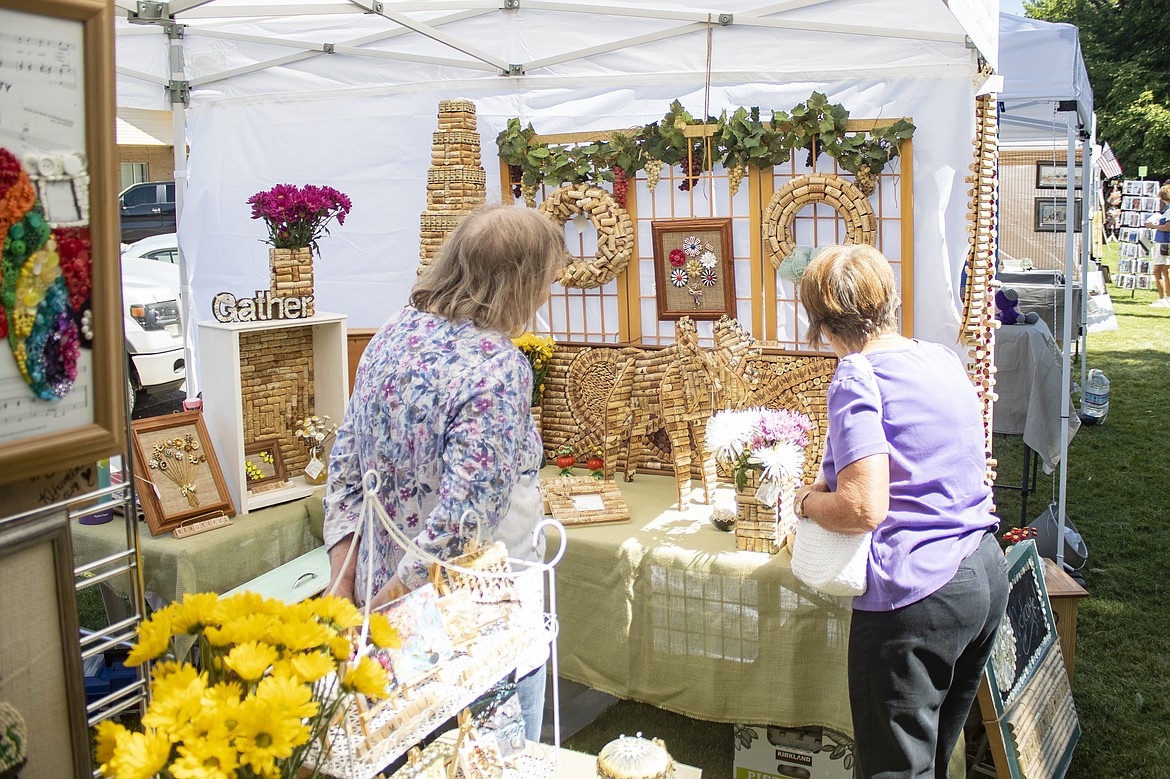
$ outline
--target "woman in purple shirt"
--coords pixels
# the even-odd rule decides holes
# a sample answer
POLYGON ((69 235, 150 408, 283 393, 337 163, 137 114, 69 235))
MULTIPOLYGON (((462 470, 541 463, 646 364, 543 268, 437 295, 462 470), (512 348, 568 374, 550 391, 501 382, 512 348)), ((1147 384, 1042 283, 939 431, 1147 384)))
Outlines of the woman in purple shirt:
POLYGON ((841 533, 872 533, 866 593, 854 599, 848 659, 849 684, 859 778, 947 777, 947 764, 969 712, 1007 600, 1007 563, 993 535, 998 525, 990 487, 985 481, 986 458, 983 419, 977 394, 955 352, 937 344, 904 338, 896 332, 896 311, 900 301, 888 261, 870 245, 830 247, 814 259, 801 279, 800 296, 809 317, 809 343, 827 341, 840 360, 828 393, 829 430, 823 459, 824 479, 798 490, 794 502, 799 516, 841 533))

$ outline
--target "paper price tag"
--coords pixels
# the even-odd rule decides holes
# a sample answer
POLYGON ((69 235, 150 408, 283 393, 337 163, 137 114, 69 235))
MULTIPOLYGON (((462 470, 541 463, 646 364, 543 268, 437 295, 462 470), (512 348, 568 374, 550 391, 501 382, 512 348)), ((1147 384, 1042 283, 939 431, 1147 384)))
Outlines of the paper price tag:
POLYGON ((307 463, 305 469, 305 474, 312 479, 317 479, 325 469, 325 465, 321 460, 314 458, 307 463))

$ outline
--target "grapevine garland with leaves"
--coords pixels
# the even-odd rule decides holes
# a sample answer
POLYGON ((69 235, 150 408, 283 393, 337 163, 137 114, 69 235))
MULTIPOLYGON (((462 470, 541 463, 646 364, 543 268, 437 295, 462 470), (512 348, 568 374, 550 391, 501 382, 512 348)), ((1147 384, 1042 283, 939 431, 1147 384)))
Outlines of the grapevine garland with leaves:
POLYGON ((758 106, 697 120, 676 99, 662 120, 640 127, 611 133, 609 139, 562 145, 531 142, 536 133, 531 124, 523 128, 518 118, 511 119, 497 138, 501 158, 519 181, 514 194, 534 207, 536 189, 542 184, 550 185, 613 182, 615 196, 624 208, 628 182, 638 170, 645 170, 648 187, 653 191, 665 165, 682 165, 685 178, 678 188, 688 191, 702 173, 721 163, 728 172, 731 191, 734 196, 748 167, 767 168, 787 161, 795 149, 807 150, 810 167, 822 152, 836 159, 839 166, 855 176, 858 185, 866 195, 873 193, 878 175, 899 153, 901 140, 912 137, 916 127, 904 118, 889 125, 862 132, 846 132, 849 114, 841 104, 830 104, 824 94, 813 91, 808 100, 793 107, 789 112, 773 110, 770 123, 762 122, 758 106), (710 141, 686 135, 687 126, 713 125, 710 141))

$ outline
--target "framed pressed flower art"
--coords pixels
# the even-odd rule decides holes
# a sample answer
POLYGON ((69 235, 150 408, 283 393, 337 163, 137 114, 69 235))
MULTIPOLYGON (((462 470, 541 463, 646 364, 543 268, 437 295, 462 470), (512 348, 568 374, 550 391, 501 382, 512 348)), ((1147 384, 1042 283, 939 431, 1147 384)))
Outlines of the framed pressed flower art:
POLYGON ((43 474, 117 453, 125 447, 126 382, 120 290, 114 121, 113 5, 89 0, 0 0, 0 30, 4 31, 4 58, 0 68, 0 236, 5 236, 0 271, 0 483, 43 474))
POLYGON ((731 218, 708 218, 652 222, 656 296, 659 319, 678 319, 685 316, 698 320, 715 320, 725 315, 735 316, 735 291, 731 218))

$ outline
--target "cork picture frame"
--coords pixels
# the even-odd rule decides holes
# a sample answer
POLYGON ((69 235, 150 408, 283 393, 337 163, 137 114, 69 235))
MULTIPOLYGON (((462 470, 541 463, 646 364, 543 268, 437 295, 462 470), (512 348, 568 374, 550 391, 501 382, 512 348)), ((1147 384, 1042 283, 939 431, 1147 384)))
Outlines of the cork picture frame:
POLYGON ((588 477, 564 477, 542 481, 541 490, 552 517, 565 526, 575 526, 622 523, 629 522, 631 518, 629 509, 618 487, 614 482, 598 480, 588 477))
POLYGON ((135 487, 152 536, 172 531, 188 522, 220 516, 234 516, 235 510, 200 410, 138 420, 132 423, 132 442, 135 465, 135 487))
POLYGON ((725 315, 735 316, 735 286, 732 241, 732 221, 729 217, 656 221, 651 222, 657 307, 658 318, 668 320, 689 317, 696 320, 716 320, 725 315))

